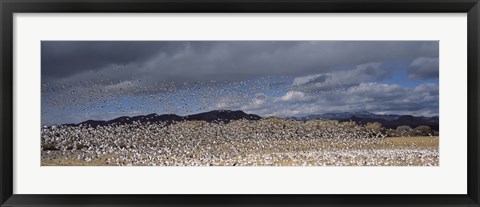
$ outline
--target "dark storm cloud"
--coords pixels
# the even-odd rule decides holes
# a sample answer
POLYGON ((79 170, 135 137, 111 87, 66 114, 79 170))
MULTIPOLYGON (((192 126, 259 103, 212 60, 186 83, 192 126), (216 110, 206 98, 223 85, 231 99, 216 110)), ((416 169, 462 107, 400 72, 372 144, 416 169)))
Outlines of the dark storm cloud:
POLYGON ((437 56, 437 58, 419 57, 413 61, 407 71, 409 75, 409 78, 413 80, 422 80, 434 78, 438 78, 439 76, 439 60, 437 56))
POLYGON ((391 74, 392 70, 387 68, 383 68, 381 63, 369 63, 367 64, 362 64, 357 66, 351 70, 340 71, 313 75, 295 78, 294 83, 296 90, 307 91, 311 93, 316 92, 326 91, 338 88, 344 88, 354 86, 367 81, 376 81, 381 80, 387 77, 391 74))
POLYGON ((108 65, 115 64, 121 65, 126 64, 144 61, 161 52, 167 53, 182 45, 169 42, 148 42, 142 41, 138 42, 128 41, 42 41, 41 46, 41 55, 42 77, 49 78, 62 78, 83 72, 100 70, 108 65))
POLYGON ((102 75, 108 75, 109 79, 121 81, 130 80, 134 77, 149 82, 162 80, 171 81, 224 80, 229 81, 244 80, 259 76, 274 75, 302 76, 335 70, 339 67, 356 65, 364 63, 411 59, 419 57, 438 57, 438 42, 430 41, 415 42, 389 41, 258 41, 198 41, 188 42, 184 41, 130 42, 83 42, 43 41, 42 46, 42 78, 75 82, 81 80, 94 80, 103 79, 102 75), (113 67, 121 67, 125 70, 113 71, 113 67))

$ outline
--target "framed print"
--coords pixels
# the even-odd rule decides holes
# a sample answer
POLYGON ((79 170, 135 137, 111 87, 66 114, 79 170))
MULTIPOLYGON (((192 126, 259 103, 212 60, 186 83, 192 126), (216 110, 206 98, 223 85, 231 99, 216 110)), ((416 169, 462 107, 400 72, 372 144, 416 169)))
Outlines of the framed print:
POLYGON ((2 1, 1 62, 2 66, 1 195, 1 206, 136 206, 140 205, 163 206, 277 206, 364 206, 368 205, 433 206, 479 206, 478 179, 478 60, 478 1, 337 1, 178 1, 34 1, 2 1))

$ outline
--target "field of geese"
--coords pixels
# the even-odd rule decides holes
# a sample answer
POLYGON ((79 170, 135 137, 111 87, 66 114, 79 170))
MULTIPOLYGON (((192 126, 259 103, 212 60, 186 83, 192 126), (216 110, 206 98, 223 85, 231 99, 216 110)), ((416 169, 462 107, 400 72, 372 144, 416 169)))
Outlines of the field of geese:
MULTIPOLYGON (((107 123, 45 126, 41 128, 41 166, 439 166, 439 141, 438 134, 395 133, 375 124, 358 124, 352 121, 342 122, 331 120, 312 120, 302 121, 268 117, 259 119, 239 119, 228 121, 209 121, 184 118, 179 120, 150 122, 139 120, 122 123, 107 123)), ((416 129, 408 129, 412 132, 416 129)))

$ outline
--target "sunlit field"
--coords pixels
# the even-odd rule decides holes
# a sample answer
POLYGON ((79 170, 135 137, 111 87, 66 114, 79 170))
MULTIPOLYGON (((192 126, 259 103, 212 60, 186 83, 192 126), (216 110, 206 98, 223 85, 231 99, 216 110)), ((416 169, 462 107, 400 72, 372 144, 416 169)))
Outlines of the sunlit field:
POLYGON ((170 124, 138 124, 93 127, 81 126, 62 126, 42 129, 42 166, 84 165, 95 166, 439 166, 439 136, 388 137, 379 129, 374 129, 351 122, 343 122, 323 120, 297 121, 274 118, 267 118, 256 121, 239 120, 228 123, 211 123, 203 121, 187 121, 170 124))

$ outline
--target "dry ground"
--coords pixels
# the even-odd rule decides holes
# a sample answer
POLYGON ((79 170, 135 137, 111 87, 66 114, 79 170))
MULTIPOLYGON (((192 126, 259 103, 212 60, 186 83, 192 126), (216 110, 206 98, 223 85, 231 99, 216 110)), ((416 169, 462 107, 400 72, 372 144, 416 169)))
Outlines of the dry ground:
MULTIPOLYGON (((168 161, 158 163, 158 165, 178 166, 188 166, 195 165, 206 166, 210 165, 221 166, 439 166, 439 137, 396 137, 379 139, 344 140, 340 141, 331 139, 322 139, 312 140, 308 142, 291 140, 280 140, 263 144, 256 142, 226 143, 216 143, 211 146, 218 149, 224 147, 228 150, 234 146, 244 151, 225 157, 211 157, 215 162, 210 163, 195 162, 196 154, 203 153, 200 151, 193 152, 189 155, 178 155, 168 158, 168 161)), ((114 158, 118 155, 112 154, 106 154, 90 161, 86 161, 77 159, 77 151, 73 150, 69 150, 63 153, 58 150, 49 151, 49 149, 42 152, 42 166, 100 166, 117 165, 106 161, 110 159, 114 158)), ((126 162, 125 165, 131 165, 126 162)))

